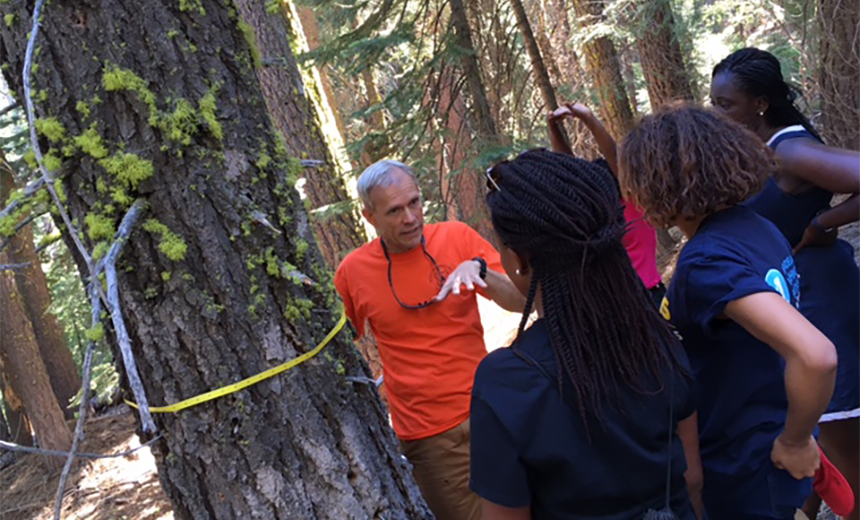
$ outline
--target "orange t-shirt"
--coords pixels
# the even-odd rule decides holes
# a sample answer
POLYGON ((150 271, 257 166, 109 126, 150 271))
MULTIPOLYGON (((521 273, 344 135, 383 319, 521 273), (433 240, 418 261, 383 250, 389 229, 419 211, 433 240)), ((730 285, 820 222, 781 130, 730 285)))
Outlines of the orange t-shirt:
MULTIPOLYGON (((481 323, 475 293, 465 290, 459 295, 449 295, 447 299, 420 310, 409 310, 401 307, 395 299, 387 277, 388 265, 378 238, 349 254, 340 265, 335 276, 335 285, 344 302, 347 314, 361 337, 367 319, 378 343, 394 430, 399 438, 406 441, 426 438, 451 429, 469 417, 471 391, 477 366, 486 354, 481 323)), ((460 263, 481 256, 487 261, 488 269, 503 272, 498 252, 474 230, 459 221, 425 225, 424 233, 427 252, 435 259, 443 275, 447 277, 460 263)), ((420 246, 403 254, 391 254, 393 286, 401 302, 411 306, 429 300, 437 294, 440 288, 435 268, 420 246)))

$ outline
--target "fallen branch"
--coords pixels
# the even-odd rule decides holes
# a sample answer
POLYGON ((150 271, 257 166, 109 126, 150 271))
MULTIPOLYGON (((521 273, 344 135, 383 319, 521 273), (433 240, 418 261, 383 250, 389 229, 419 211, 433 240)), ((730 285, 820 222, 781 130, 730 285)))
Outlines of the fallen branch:
POLYGON ((153 433, 157 431, 151 416, 145 391, 137 369, 135 359, 131 347, 131 342, 122 316, 117 277, 115 263, 121 249, 130 232, 138 213, 143 210, 143 201, 139 198, 126 215, 121 224, 115 240, 105 257, 103 263, 106 278, 108 303, 116 337, 123 358, 123 362, 129 383, 139 410, 143 432, 153 433))
POLYGON ((0 264, 0 272, 7 270, 11 270, 20 269, 30 266, 30 262, 24 262, 26 263, 10 264, 0 264))
POLYGON ((35 195, 45 184, 45 178, 39 178, 26 186, 21 197, 13 201, 5 208, 0 213, 0 219, 1 219, 11 214, 28 199, 35 195))
POLYGON ((57 208, 66 227, 88 268, 92 281, 98 280, 91 256, 82 243, 80 237, 55 189, 51 175, 44 163, 44 159, 38 140, 35 122, 34 107, 32 99, 31 85, 32 65, 35 43, 40 27, 41 10, 46 0, 37 0, 33 12, 33 23, 31 33, 26 50, 23 71, 23 88, 26 106, 26 110, 30 133, 31 145, 45 184, 57 208))
MULTIPOLYGON (((62 472, 55 499, 54 518, 59 520, 61 512, 66 483, 80 442, 83 436, 83 429, 90 397, 90 384, 92 368, 92 361, 95 342, 90 340, 87 345, 82 372, 82 395, 72 445, 62 472)), ((108 265, 113 268, 116 260, 136 221, 144 207, 143 199, 137 199, 124 217, 116 234, 112 245, 108 253, 96 268, 96 272, 89 284, 89 290, 92 309, 92 328, 98 327, 101 319, 101 301, 99 293, 100 285, 98 278, 98 272, 108 265)), ((148 416, 151 432, 156 432, 147 406, 145 413, 141 409, 141 419, 144 424, 144 431, 148 430, 146 420, 148 416)), ((118 307, 111 312, 115 327, 117 321, 122 322, 121 312, 118 307)), ((132 375, 127 364, 126 369, 130 380, 132 375)), ((139 382, 139 376, 134 368, 134 374, 139 382)), ((142 401, 146 403, 145 394, 142 401)), ((140 398, 135 394, 136 400, 140 398)))
MULTIPOLYGON (((79 408, 78 418, 73 437, 72 445, 63 468, 55 497, 54 520, 60 520, 63 499, 66 485, 78 446, 83 436, 83 429, 90 396, 90 383, 92 371, 92 364, 95 341, 89 340, 87 345, 82 368, 82 377, 83 381, 81 402, 79 408)), ((98 283, 98 279, 94 277, 89 286, 90 299, 92 308, 92 316, 91 323, 92 328, 97 327, 100 322, 101 306, 101 300, 95 287, 98 283)))
POLYGON ((101 454, 82 452, 75 453, 59 450, 50 450, 23 446, 13 443, 4 441, 0 441, 0 450, 5 450, 15 452, 31 453, 52 456, 62 456, 67 457, 73 454, 75 458, 94 459, 101 459, 127 457, 139 450, 150 446, 163 437, 163 435, 159 434, 140 446, 115 454, 101 454))

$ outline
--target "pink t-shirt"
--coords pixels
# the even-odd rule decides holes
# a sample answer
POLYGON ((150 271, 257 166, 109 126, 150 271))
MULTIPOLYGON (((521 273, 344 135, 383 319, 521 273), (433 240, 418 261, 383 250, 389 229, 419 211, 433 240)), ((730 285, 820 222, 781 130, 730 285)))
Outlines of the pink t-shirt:
POLYGON ((657 241, 655 229, 645 221, 643 211, 628 200, 624 200, 625 209, 624 216, 628 226, 628 232, 624 235, 623 243, 636 271, 646 288, 651 289, 662 281, 656 265, 656 253, 657 241))

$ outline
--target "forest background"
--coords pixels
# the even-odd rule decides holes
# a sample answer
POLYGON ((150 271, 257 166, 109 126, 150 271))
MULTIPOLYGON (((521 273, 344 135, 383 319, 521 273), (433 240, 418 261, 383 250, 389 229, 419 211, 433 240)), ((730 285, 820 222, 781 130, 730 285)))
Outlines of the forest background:
MULTIPOLYGON (((336 323, 338 305, 330 285, 331 273, 344 256, 373 235, 361 219, 354 186, 357 175, 375 161, 390 157, 411 165, 419 177, 428 221, 461 220, 493 240, 484 202, 483 171, 494 162, 547 143, 545 114, 567 100, 590 105, 619 142, 639 117, 676 98, 707 103, 711 67, 732 51, 749 45, 764 48, 781 58, 784 76, 804 94, 798 103, 831 145, 860 150, 860 17, 856 3, 833 0, 316 0, 158 1, 145 6, 119 0, 73 4, 55 0, 44 7, 42 32, 34 48, 31 95, 42 163, 55 179, 55 193, 31 184, 42 176, 30 138, 22 79, 34 1, 0 1, 0 67, 8 84, 0 117, 0 206, 9 206, 0 219, 0 440, 68 451, 74 436, 65 423, 81 413, 81 379, 89 379, 95 407, 141 396, 131 390, 135 377, 152 402, 173 402, 248 376, 310 349, 336 323), (145 210, 116 266, 115 284, 90 270, 107 254, 121 223, 138 199, 145 210), (93 315, 91 303, 98 299, 106 309, 93 315)), ((180 517, 230 517, 265 508, 278 518, 343 517, 380 507, 416 518, 427 513, 393 447, 384 409, 373 389, 344 385, 343 374, 378 375, 380 367, 372 338, 357 344, 363 358, 343 339, 318 359, 317 374, 285 375, 286 384, 268 383, 205 411, 142 420, 138 430, 149 439, 158 431, 173 432, 154 446, 162 481, 180 517), (290 429, 287 441, 265 439, 252 423, 290 429), (310 478, 301 465, 350 475, 348 479, 310 478), (277 461, 264 473, 254 461, 272 454, 257 445, 269 443, 277 461), (223 504, 214 489, 232 490, 245 498, 223 504), (360 422, 367 431, 351 444, 343 440, 360 422), (362 482, 381 473, 392 473, 374 490, 362 482), (322 513, 328 501, 349 514, 322 513), (210 449, 191 446, 214 439, 220 445, 210 449), (283 409, 265 402, 285 395, 283 409), (212 469, 212 459, 232 461, 212 469)), ((566 127, 576 154, 596 158, 594 141, 580 124, 566 127)), ((677 233, 660 233, 660 265, 666 267, 680 243, 677 233)), ((856 227, 841 232, 858 248, 856 227)))

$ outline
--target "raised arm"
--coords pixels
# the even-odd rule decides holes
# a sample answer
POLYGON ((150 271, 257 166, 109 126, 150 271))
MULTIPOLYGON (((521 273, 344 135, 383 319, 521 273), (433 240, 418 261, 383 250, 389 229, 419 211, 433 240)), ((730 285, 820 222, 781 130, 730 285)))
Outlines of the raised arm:
POLYGON ((739 324, 755 337, 777 351, 785 360, 784 378, 788 402, 788 410, 785 427, 774 444, 771 456, 776 467, 786 470, 797 479, 814 476, 820 461, 818 449, 813 433, 822 413, 826 410, 833 391, 837 364, 836 352, 832 343, 779 294, 768 292, 762 292, 743 297, 728 304, 725 309, 726 316, 739 324))
POLYGON ((579 103, 567 104, 548 115, 548 128, 550 143, 553 151, 562 153, 573 154, 570 144, 564 138, 559 126, 564 118, 569 117, 578 119, 584 123, 594 137, 600 151, 609 164, 613 174, 618 175, 616 142, 602 123, 592 112, 589 108, 579 103))

